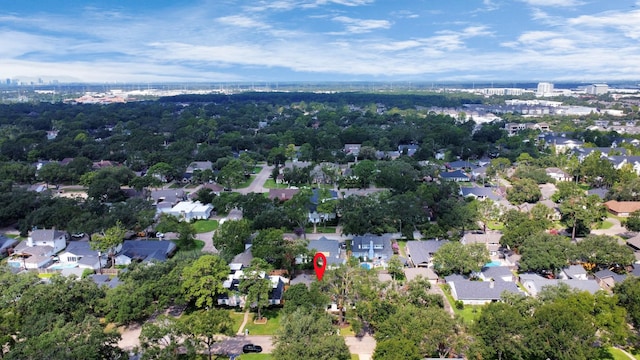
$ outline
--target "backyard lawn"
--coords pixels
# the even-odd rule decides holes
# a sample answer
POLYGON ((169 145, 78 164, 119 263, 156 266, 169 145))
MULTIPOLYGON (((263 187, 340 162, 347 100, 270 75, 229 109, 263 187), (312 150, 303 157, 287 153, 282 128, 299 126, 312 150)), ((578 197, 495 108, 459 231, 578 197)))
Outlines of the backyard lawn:
POLYGON ((279 327, 280 323, 280 309, 268 309, 262 311, 263 316, 267 318, 267 324, 254 324, 253 320, 256 316, 256 313, 252 313, 249 320, 246 325, 244 329, 249 329, 249 335, 274 335, 279 327))
POLYGON ((204 233, 212 231, 218 228, 218 224, 219 225, 217 220, 197 220, 193 225, 196 231, 196 233, 204 233))
POLYGON ((612 228, 614 224, 612 222, 604 220, 599 226, 598 229, 604 230, 612 228))
POLYGON ((627 356, 624 352, 619 349, 612 347, 608 347, 608 351, 611 356, 610 358, 616 360, 623 360, 636 359, 635 357, 631 357, 627 356))
POLYGON ((479 305, 465 305, 463 309, 457 309, 455 301, 451 295, 449 290, 444 287, 442 287, 447 301, 449 302, 453 309, 455 314, 461 317, 466 324, 472 324, 478 316, 479 316, 483 306, 479 305))
POLYGON ((241 355, 242 356, 236 357, 236 359, 241 360, 265 360, 269 359, 269 360, 273 359, 272 355, 270 354, 265 354, 259 353, 261 354, 243 354, 241 355))
POLYGON ((273 178, 270 178, 266 180, 263 186, 264 188, 271 189, 281 189, 288 188, 288 186, 289 185, 280 183, 281 184, 276 183, 273 178))

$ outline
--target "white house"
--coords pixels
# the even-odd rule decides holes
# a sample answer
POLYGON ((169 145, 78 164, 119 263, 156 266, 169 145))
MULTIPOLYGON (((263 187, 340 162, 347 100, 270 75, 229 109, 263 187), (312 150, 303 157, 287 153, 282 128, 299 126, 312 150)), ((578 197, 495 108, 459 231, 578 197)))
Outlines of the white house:
POLYGON ((49 230, 33 230, 27 239, 27 247, 44 246, 48 246, 52 247, 52 255, 62 250, 66 247, 67 233, 63 231, 60 231, 53 229, 49 230))
POLYGON ((210 215, 213 210, 213 206, 210 204, 203 204, 198 201, 182 201, 169 209, 162 209, 162 212, 175 216, 181 220, 190 221, 193 219, 208 219, 210 215))
POLYGON ((15 248, 12 256, 8 261, 8 265, 15 268, 37 269, 47 267, 53 260, 53 256, 62 250, 66 247, 67 233, 62 231, 52 230, 34 230, 25 241, 20 242, 15 248))

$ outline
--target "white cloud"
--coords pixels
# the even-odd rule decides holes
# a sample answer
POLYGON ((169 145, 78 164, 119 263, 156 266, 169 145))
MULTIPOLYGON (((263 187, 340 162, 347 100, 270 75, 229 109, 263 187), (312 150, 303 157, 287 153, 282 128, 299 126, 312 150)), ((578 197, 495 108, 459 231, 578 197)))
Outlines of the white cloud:
POLYGON ((374 30, 381 29, 389 29, 391 26, 391 22, 384 20, 358 19, 348 17, 344 16, 338 16, 333 18, 334 21, 339 22, 345 24, 347 32, 355 34, 360 34, 370 32, 374 30))
POLYGON ((582 5, 585 3, 579 0, 519 0, 526 3, 532 6, 559 7, 572 7, 582 5))
POLYGON ((269 25, 246 16, 238 15, 232 15, 230 16, 220 17, 216 19, 219 22, 226 25, 230 25, 235 27, 239 27, 253 29, 266 29, 270 27, 269 25))

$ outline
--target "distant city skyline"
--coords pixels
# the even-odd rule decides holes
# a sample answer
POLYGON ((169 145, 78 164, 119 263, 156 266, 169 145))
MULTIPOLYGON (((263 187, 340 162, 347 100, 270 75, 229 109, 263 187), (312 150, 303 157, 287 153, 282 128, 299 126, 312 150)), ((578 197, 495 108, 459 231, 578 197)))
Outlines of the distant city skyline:
POLYGON ((449 1, 409 0, 271 0, 267 1, 203 0, 155 0, 151 2, 115 0, 54 2, 41 0, 25 1, 0 0, 0 78, 33 82, 44 81, 104 83, 183 82, 205 82, 368 81, 506 82, 513 81, 586 82, 640 80, 640 0, 455 0, 449 1))

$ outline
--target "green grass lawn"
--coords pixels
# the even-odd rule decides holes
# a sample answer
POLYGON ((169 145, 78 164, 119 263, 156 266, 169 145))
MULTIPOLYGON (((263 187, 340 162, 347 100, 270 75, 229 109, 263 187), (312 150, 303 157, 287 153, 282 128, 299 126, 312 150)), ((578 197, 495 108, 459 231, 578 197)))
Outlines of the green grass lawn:
POLYGON ((398 240, 397 242, 399 246, 400 250, 400 255, 406 257, 406 247, 407 241, 403 240, 398 240))
POLYGON ((274 335, 279 327, 280 323, 280 318, 281 314, 280 309, 269 309, 261 311, 268 320, 266 324, 254 324, 253 320, 256 315, 255 313, 251 313, 251 317, 246 326, 245 329, 249 329, 249 335, 274 335))
POLYGON ((252 171, 253 171, 254 175, 255 174, 259 173, 262 169, 264 167, 260 166, 255 166, 252 171))
MULTIPOLYGON (((325 227, 321 225, 320 225, 316 227, 316 229, 317 233, 328 234, 335 234, 336 232, 336 227, 334 226, 329 226, 325 227)), ((312 226, 310 227, 306 227, 306 233, 309 234, 313 233, 313 228, 312 226)))
POLYGON ((612 228, 614 224, 612 222, 604 220, 598 227, 598 229, 604 230, 612 228))
POLYGON ((243 321, 244 317, 244 313, 231 310, 230 315, 233 321, 233 328, 234 328, 236 332, 238 332, 243 321))
POLYGON ((456 315, 461 317, 466 324, 472 324, 475 320, 480 314, 483 306, 475 305, 465 305, 463 309, 457 309, 455 305, 455 301, 449 291, 443 287, 443 291, 447 300, 452 307, 456 315))
POLYGON ((632 359, 629 357, 623 352, 619 349, 613 347, 609 347, 607 352, 611 355, 610 359, 619 360, 627 360, 632 359))
POLYGON ((270 354, 261 354, 263 353, 257 354, 255 354, 251 353, 253 354, 243 354, 241 355, 242 356, 236 357, 236 359, 243 360, 258 360, 273 359, 272 355, 270 354))
POLYGON ((276 183, 274 179, 270 178, 266 180, 263 186, 264 188, 271 189, 281 189, 288 188, 288 185, 286 184, 280 184, 276 183))
POLYGON ((500 222, 490 221, 487 224, 487 228, 491 230, 501 230, 504 228, 504 224, 500 222))
POLYGON ((217 220, 197 220, 193 225, 196 231, 196 233, 204 233, 212 231, 217 229, 219 224, 217 220))
POLYGON ((235 188, 240 189, 241 189, 249 187, 251 183, 252 183, 256 176, 255 175, 251 175, 248 179, 241 183, 235 188))
POLYGON ((351 354, 351 360, 359 360, 359 356, 356 354, 351 354))
POLYGON ((197 252, 201 251, 204 246, 205 246, 205 242, 201 240, 195 240, 195 249, 193 249, 197 252))

